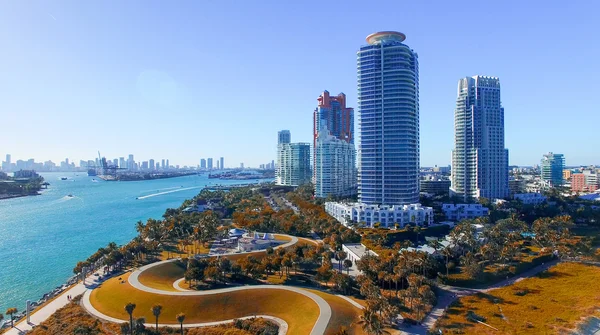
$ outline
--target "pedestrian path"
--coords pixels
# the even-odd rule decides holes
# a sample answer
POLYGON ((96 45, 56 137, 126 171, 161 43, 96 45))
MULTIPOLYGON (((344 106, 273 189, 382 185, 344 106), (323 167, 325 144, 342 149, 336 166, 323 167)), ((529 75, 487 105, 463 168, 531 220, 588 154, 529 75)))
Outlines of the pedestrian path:
MULTIPOLYGON (((178 296, 201 296, 219 294, 245 290, 262 289, 260 290, 269 289, 286 290, 301 294, 313 300, 319 306, 319 316, 310 334, 324 334, 328 324, 331 318, 332 312, 331 308, 325 300, 316 294, 307 291, 297 287, 280 285, 264 285, 240 286, 204 291, 166 291, 145 286, 139 280, 139 276, 143 271, 173 260, 167 260, 146 265, 132 272, 128 279, 129 284, 136 289, 146 292, 156 294, 178 296)), ((101 315, 94 315, 103 319, 110 320, 105 318, 101 315)), ((89 300, 89 293, 88 298, 83 300, 89 300)), ((89 311, 93 314, 92 310, 87 310, 89 311)), ((123 322, 123 319, 118 322, 123 322)))
POLYGON ((95 274, 90 276, 86 279, 85 286, 83 283, 79 283, 59 295, 53 300, 46 305, 34 312, 30 317, 30 323, 28 323, 25 317, 21 322, 16 323, 14 328, 10 328, 4 335, 18 335, 26 333, 47 319, 59 309, 67 305, 70 301, 67 296, 75 297, 84 293, 97 286, 100 282, 99 278, 95 274))

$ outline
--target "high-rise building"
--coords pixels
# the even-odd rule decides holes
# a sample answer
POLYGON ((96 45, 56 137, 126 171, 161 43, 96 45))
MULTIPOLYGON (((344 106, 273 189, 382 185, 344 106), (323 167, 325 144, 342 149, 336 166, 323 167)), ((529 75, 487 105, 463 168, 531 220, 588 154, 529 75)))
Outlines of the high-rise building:
POLYGON ((150 159, 149 162, 149 169, 151 170, 155 170, 155 163, 154 159, 150 159))
POLYGON ((147 161, 143 161, 141 164, 141 170, 148 170, 149 166, 149 162, 147 161))
MULTIPOLYGON (((316 158, 318 154, 317 149, 317 138, 322 129, 326 128, 331 135, 348 143, 354 143, 354 117, 353 108, 346 107, 346 98, 345 94, 341 93, 337 96, 332 97, 328 91, 324 91, 318 98, 318 105, 313 114, 313 164, 316 164, 316 158)), ((313 171, 313 183, 316 183, 316 175, 317 167, 313 171)))
POLYGON ((166 169, 170 169, 170 166, 169 159, 166 159, 166 169))
MULTIPOLYGON (((123 169, 126 168, 127 168, 126 162, 124 157, 119 157, 119 163, 118 167, 123 169)), ((98 166, 102 165, 100 164, 102 163, 97 163, 98 166)))
POLYGON ((282 130, 278 132, 278 145, 280 144, 287 143, 291 143, 291 134, 289 130, 282 130))
POLYGON ((206 169, 207 165, 206 164, 206 158, 205 160, 204 158, 200 160, 200 168, 202 169, 206 169))
POLYGON ((544 154, 542 159, 540 168, 541 172, 541 178, 545 186, 550 187, 558 187, 563 185, 563 172, 565 164, 564 158, 563 154, 555 154, 551 152, 547 154, 544 154))
POLYGON ((357 54, 358 78, 358 102, 360 135, 358 152, 359 160, 358 189, 360 203, 376 205, 398 205, 419 203, 419 73, 418 56, 410 47, 402 43, 407 36, 399 32, 385 31, 372 34, 367 37, 367 45, 361 47, 357 54))
POLYGON ((224 166, 224 157, 220 157, 220 168, 222 169, 226 168, 224 166))
POLYGON ((330 134, 326 126, 322 125, 322 131, 318 133, 315 146, 314 169, 315 196, 322 198, 330 196, 341 197, 351 196, 356 194, 356 180, 355 167, 356 155, 354 145, 345 140, 340 139, 336 136, 330 134))
POLYGON ((244 169, 244 163, 242 163, 244 162, 240 163, 240 169, 244 169))
POLYGON ((164 170, 166 169, 165 163, 165 159, 162 159, 161 164, 161 169, 164 170))
POLYGON ((455 143, 452 153, 451 186, 451 194, 466 200, 481 197, 492 199, 506 198, 509 194, 508 179, 508 151, 505 147, 504 132, 504 110, 501 104, 499 79, 495 77, 474 76, 460 79, 458 85, 458 90, 455 114, 455 143))
POLYGON ((403 42, 407 36, 390 30, 367 35, 367 45, 361 47, 357 54, 358 80, 358 185, 359 203, 348 204, 344 203, 327 202, 325 208, 328 213, 345 225, 356 224, 363 226, 372 227, 378 222, 384 227, 403 227, 408 224, 420 225, 433 223, 433 211, 431 207, 424 207, 419 204, 419 75, 418 55, 403 42))
POLYGON ((276 171, 276 181, 277 185, 296 186, 310 182, 311 177, 310 168, 310 143, 290 143, 291 136, 289 131, 280 131, 278 134, 278 145, 277 149, 278 165, 276 171), (282 138, 282 133, 284 134, 284 138, 282 138))
POLYGON ((135 165, 134 156, 133 154, 129 154, 128 161, 127 160, 127 165, 129 170, 133 170, 135 169, 135 165))
POLYGON ((6 154, 6 159, 3 163, 2 165, 2 169, 5 171, 10 171, 12 167, 11 156, 10 154, 6 154))
POLYGON ((216 160, 216 169, 219 170, 220 168, 220 161, 218 160, 216 160))
POLYGON ((207 169, 212 170, 213 168, 213 158, 208 158, 207 161, 207 169))

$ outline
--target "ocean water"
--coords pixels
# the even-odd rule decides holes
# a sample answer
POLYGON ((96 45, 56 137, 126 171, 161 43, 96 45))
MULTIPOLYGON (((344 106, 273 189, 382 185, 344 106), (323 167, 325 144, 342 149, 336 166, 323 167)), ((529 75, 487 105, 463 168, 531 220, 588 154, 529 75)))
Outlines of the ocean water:
POLYGON ((157 180, 117 182, 106 182, 94 177, 88 177, 86 173, 41 173, 50 186, 38 196, 0 200, 0 313, 10 307, 17 307, 20 311, 24 309, 26 300, 36 301, 45 293, 62 284, 73 275, 72 270, 77 262, 85 259, 98 249, 112 241, 122 245, 136 236, 135 223, 139 220, 144 221, 149 218, 159 219, 167 208, 179 207, 183 201, 197 195, 205 185, 223 184, 239 184, 244 182, 208 179, 206 175, 199 175, 157 180), (68 177, 63 182, 60 177, 68 177))

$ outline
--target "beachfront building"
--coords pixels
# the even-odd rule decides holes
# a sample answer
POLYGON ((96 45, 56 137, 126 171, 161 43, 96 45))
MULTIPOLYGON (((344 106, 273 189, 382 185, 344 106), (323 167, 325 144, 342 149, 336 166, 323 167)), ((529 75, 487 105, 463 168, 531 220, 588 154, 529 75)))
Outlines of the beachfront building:
POLYGON ((358 82, 358 114, 360 133, 358 151, 359 161, 358 184, 359 202, 370 205, 406 205, 419 203, 419 70, 417 53, 404 43, 406 36, 400 32, 385 31, 372 34, 367 37, 367 45, 361 47, 357 54, 358 82))
POLYGON ((450 187, 451 182, 447 179, 443 179, 432 177, 425 177, 420 180, 420 192, 429 194, 438 195, 448 195, 450 187))
POLYGON ((276 183, 278 185, 291 186, 297 186, 311 182, 310 155, 310 143, 290 143, 291 136, 289 131, 279 131, 278 138, 277 156, 276 183))
POLYGON ((467 219, 473 219, 479 217, 487 216, 489 212, 488 208, 483 206, 480 204, 442 204, 442 211, 445 215, 448 220, 457 221, 461 221, 467 219))
POLYGON ((324 198, 329 196, 340 197, 348 197, 356 194, 356 175, 355 171, 356 155, 354 145, 331 134, 325 125, 322 125, 322 129, 317 136, 315 148, 314 173, 315 197, 324 198))
POLYGON ((342 251, 346 252, 347 256, 347 259, 351 260, 355 265, 357 261, 362 259, 364 256, 369 255, 378 257, 379 255, 373 251, 368 249, 366 246, 360 243, 350 243, 346 244, 342 244, 342 251))
MULTIPOLYGON (((313 113, 313 162, 316 162, 316 158, 318 154, 317 141, 319 135, 324 128, 328 129, 329 134, 336 138, 352 144, 354 143, 354 112, 353 108, 346 107, 346 97, 344 93, 341 93, 336 96, 331 96, 329 92, 326 90, 317 98, 318 104, 313 113)), ((313 173, 313 183, 316 179, 316 168, 313 173)))
POLYGON ((541 163, 540 169, 542 182, 545 187, 559 187, 563 185, 563 172, 565 164, 564 158, 563 154, 555 154, 551 152, 545 155, 544 153, 541 163))
POLYGON ((354 224, 365 227, 372 228, 376 226, 390 228, 396 228, 396 223, 400 229, 408 224, 423 226, 428 226, 433 224, 433 209, 430 207, 424 207, 419 204, 401 205, 372 205, 361 203, 345 203, 327 202, 325 205, 326 212, 335 218, 341 223, 347 226, 354 224))
POLYGON ((475 76, 460 79, 458 85, 458 93, 455 112, 455 133, 454 148, 452 152, 451 185, 451 194, 465 200, 482 197, 490 199, 505 198, 509 195, 508 180, 508 151, 505 147, 504 133, 504 110, 501 104, 499 79, 495 77, 475 76))
POLYGON ((532 205, 538 205, 545 202, 548 198, 540 193, 522 193, 520 194, 514 194, 513 197, 516 200, 520 200, 523 204, 532 205))

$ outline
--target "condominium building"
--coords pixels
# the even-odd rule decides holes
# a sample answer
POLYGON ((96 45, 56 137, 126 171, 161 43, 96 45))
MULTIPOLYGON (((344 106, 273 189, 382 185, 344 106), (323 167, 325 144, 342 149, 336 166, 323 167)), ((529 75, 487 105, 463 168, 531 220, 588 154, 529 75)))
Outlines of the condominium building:
POLYGON ((220 157, 220 168, 222 169, 226 168, 224 166, 224 157, 220 157))
POLYGON ((350 204, 331 202, 325 202, 325 208, 327 212, 341 223, 347 226, 353 223, 362 226, 372 228, 378 223, 380 227, 395 228, 397 223, 399 228, 405 227, 408 224, 423 226, 428 226, 433 224, 433 209, 430 207, 424 207, 419 204, 403 205, 370 205, 362 203, 348 203, 350 204))
POLYGON ((280 144, 287 143, 291 143, 291 134, 289 130, 282 130, 278 132, 278 145, 280 144))
POLYGON ((455 112, 455 141, 452 153, 451 186, 451 194, 466 199, 483 197, 491 199, 507 197, 509 193, 508 180, 508 151, 504 146, 504 110, 501 104, 499 79, 495 77, 475 76, 460 79, 458 85, 458 94, 455 112))
POLYGON ((212 170, 213 168, 213 158, 207 158, 207 169, 212 170))
POLYGON ((437 195, 449 195, 450 184, 451 184, 450 180, 444 179, 429 178, 425 178, 420 180, 420 192, 437 195))
POLYGON ((478 217, 487 216, 490 210, 480 204, 442 204, 442 210, 448 220, 459 221, 466 219, 473 219, 478 217))
POLYGON ((278 165, 276 171, 276 185, 296 186, 309 183, 311 179, 310 160, 310 143, 290 143, 291 136, 289 131, 280 131, 278 134, 278 142, 277 153, 278 165))
MULTIPOLYGON (((317 137, 323 128, 328 129, 329 133, 339 139, 350 143, 354 143, 354 117, 353 108, 346 107, 346 98, 345 94, 341 93, 336 96, 331 96, 328 91, 324 91, 318 98, 318 105, 313 114, 313 162, 316 162, 317 150, 317 137)), ((316 169, 313 170, 313 182, 316 183, 316 169)))
POLYGON ((200 162, 200 168, 202 169, 206 169, 207 165, 207 163, 206 159, 201 159, 200 162))
POLYGON ((314 150, 316 154, 314 161, 314 172, 315 196, 323 198, 328 196, 343 197, 350 196, 356 194, 356 178, 355 167, 356 155, 354 145, 331 134, 325 125, 322 125, 322 130, 318 133, 314 150))
POLYGON ((588 169, 583 169, 582 173, 576 173, 572 174, 571 179, 571 190, 574 192, 594 192, 600 188, 600 179, 594 167, 588 169))
POLYGON ((361 47, 357 54, 358 82, 358 115, 360 134, 358 149, 358 184, 359 202, 370 205, 403 205, 419 203, 419 74, 418 55, 403 42, 407 36, 399 32, 385 31, 372 34, 367 37, 367 45, 361 47))
POLYGON ((564 158, 563 154, 555 154, 551 152, 547 154, 544 154, 542 159, 540 168, 541 174, 541 178, 544 186, 549 187, 558 187, 563 185, 563 172, 565 164, 564 158))

